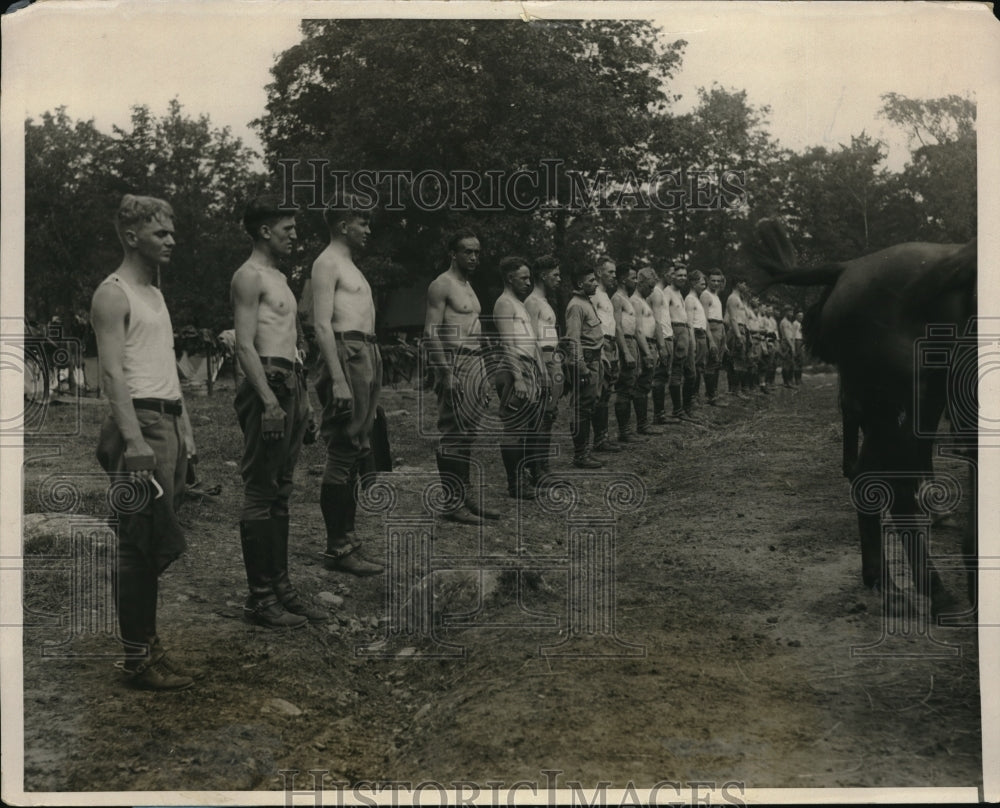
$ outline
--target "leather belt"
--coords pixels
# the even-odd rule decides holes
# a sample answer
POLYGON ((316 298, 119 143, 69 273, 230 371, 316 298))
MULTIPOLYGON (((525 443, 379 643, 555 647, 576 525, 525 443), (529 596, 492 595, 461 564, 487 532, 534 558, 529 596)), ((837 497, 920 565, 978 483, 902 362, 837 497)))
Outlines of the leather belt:
POLYGON ((359 331, 345 331, 343 332, 334 332, 334 339, 352 341, 359 341, 373 344, 377 342, 377 338, 375 334, 371 334, 359 331))
POLYGON ((708 318, 708 322, 711 323, 723 324, 725 322, 721 319, 708 318))
POLYGON ((289 360, 283 357, 262 356, 260 359, 261 363, 264 368, 272 367, 288 371, 298 371, 302 370, 302 364, 296 361, 289 360))
POLYGON ((598 348, 591 349, 589 348, 583 348, 583 357, 585 361, 590 362, 596 360, 600 358, 602 349, 598 348))
POLYGON ((169 400, 150 398, 139 398, 132 400, 133 408, 138 409, 154 411, 169 415, 178 416, 182 416, 182 402, 179 400, 169 400))
POLYGON ((702 328, 698 328, 697 327, 693 328, 693 330, 696 335, 699 334, 704 334, 706 333, 706 329, 702 328))
POLYGON ((541 346, 541 353, 552 353, 556 350, 556 346, 541 346))

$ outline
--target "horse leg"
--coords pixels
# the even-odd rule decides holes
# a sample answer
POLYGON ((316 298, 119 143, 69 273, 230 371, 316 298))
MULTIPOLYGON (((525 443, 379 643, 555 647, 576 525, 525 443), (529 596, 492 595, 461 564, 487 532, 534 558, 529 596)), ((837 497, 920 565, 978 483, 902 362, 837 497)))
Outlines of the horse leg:
POLYGON ((857 474, 859 461, 858 444, 858 433, 861 426, 860 420, 855 413, 849 411, 846 406, 842 410, 843 445, 842 454, 842 475, 852 481, 857 474))
MULTIPOLYGON (((882 543, 882 519, 880 514, 866 513, 858 510, 858 525, 862 556, 862 576, 864 585, 869 589, 878 590, 882 588, 884 563, 882 543)), ((866 435, 864 439, 854 473, 875 472, 884 469, 880 441, 874 434, 870 437, 866 435)), ((845 412, 845 446, 846 448, 847 423, 848 419, 845 412)), ((891 582, 891 578, 886 578, 886 582, 891 582)), ((855 441, 854 446, 856 451, 857 445, 855 441)))

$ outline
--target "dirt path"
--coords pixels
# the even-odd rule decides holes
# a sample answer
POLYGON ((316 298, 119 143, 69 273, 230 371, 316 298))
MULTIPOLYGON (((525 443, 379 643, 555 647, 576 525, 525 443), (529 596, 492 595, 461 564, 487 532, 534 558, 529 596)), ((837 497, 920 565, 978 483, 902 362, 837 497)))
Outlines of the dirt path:
MULTIPOLYGON (((567 573, 558 569, 521 576, 520 599, 515 574, 470 571, 440 571, 433 579, 435 637, 464 649, 464 657, 426 657, 433 644, 387 622, 384 579, 359 581, 324 572, 318 561, 322 525, 316 501, 322 452, 311 446, 301 461, 293 517, 293 576, 302 590, 336 604, 332 624, 280 635, 251 628, 238 619, 244 581, 235 522, 240 495, 234 450, 239 440, 227 392, 192 400, 205 480, 225 486, 220 502, 186 507, 190 552, 163 577, 160 632, 181 657, 205 671, 195 689, 159 696, 130 690, 116 677, 113 640, 94 635, 76 636, 62 650, 106 654, 103 658, 42 657, 41 644, 63 630, 35 625, 24 630, 26 790, 233 790, 282 788, 282 769, 327 770, 329 780, 546 781, 543 770, 558 771, 561 782, 651 785, 662 780, 740 781, 748 787, 975 786, 981 782, 978 663, 973 630, 933 628, 929 639, 909 626, 907 636, 890 636, 860 657, 852 648, 877 644, 885 628, 878 600, 861 588, 859 555, 847 484, 839 475, 840 435, 833 376, 812 376, 803 391, 704 413, 712 430, 676 427, 621 457, 615 470, 640 476, 647 492, 643 506, 617 517, 614 620, 623 656, 546 657, 538 650, 567 637, 567 573), (356 647, 386 639, 394 657, 356 657, 356 647), (958 655, 932 659, 932 640, 945 641, 958 655), (448 625, 465 611, 468 625, 448 625)), ((513 561, 519 536, 522 558, 565 557, 569 544, 566 519, 529 504, 519 515, 504 496, 497 450, 482 449, 488 498, 508 509, 500 528, 482 535, 483 553, 513 561)), ((414 392, 390 395, 394 450, 411 485, 432 471, 433 444, 411 437, 417 407, 414 392)), ((80 440, 63 446, 62 458, 39 458, 26 464, 27 510, 40 510, 32 484, 63 468, 92 468, 91 449, 103 408, 85 408, 80 440)), ((25 577, 27 605, 47 614, 57 611, 68 586, 54 573, 33 572, 29 555, 25 577)), ((476 531, 443 523, 435 529, 435 555, 462 558, 476 554, 476 531)), ((935 548, 956 552, 960 524, 934 528, 935 548)), ((379 521, 369 516, 363 526, 375 556, 386 551, 379 521)), ((82 512, 101 513, 97 479, 78 505, 82 512)), ((582 653, 610 647, 600 634, 580 638, 582 653)), ((952 570, 945 583, 962 595, 963 577, 952 570)), ((579 482, 591 500, 600 496, 598 481, 579 482)))

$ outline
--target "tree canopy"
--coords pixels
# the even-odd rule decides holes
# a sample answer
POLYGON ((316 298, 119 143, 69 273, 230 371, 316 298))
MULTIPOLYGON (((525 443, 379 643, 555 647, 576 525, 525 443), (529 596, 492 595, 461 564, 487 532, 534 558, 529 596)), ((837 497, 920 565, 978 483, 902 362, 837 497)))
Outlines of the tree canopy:
MULTIPOLYGON (((324 161, 326 178, 372 172, 425 173, 421 189, 379 178, 371 190, 399 203, 376 208, 369 254, 363 259, 380 311, 394 289, 417 287, 444 266, 444 235, 459 226, 472 226, 484 242, 484 271, 474 282, 485 300, 501 285, 493 270, 504 254, 556 254, 567 269, 608 252, 620 263, 666 265, 675 260, 755 280, 738 247, 759 217, 781 216, 806 262, 849 258, 903 241, 965 241, 976 234, 976 103, 956 95, 922 100, 886 92, 880 115, 909 136, 912 158, 900 172, 887 169, 885 144, 863 131, 836 147, 812 146, 797 153, 782 147, 769 130, 769 107, 752 104, 745 90, 717 85, 700 89, 693 109, 678 114, 670 84, 681 68, 685 41, 668 39, 648 21, 314 20, 303 22, 301 41, 275 58, 265 107, 252 125, 261 137, 267 174, 256 173, 254 152, 206 116, 188 116, 176 98, 159 119, 145 106, 133 107, 129 126, 102 133, 92 121, 72 121, 63 107, 26 122, 26 305, 37 320, 84 311, 98 282, 119 263, 120 251, 111 221, 123 192, 159 195, 171 201, 177 216, 178 245, 163 281, 177 326, 229 327, 228 280, 250 247, 238 221, 247 198, 265 188, 281 192, 288 161, 324 161), (485 204, 491 174, 505 178, 526 175, 529 205, 502 195, 485 204), (477 185, 472 204, 453 206, 466 181, 477 185), (441 205, 418 204, 419 192, 443 198, 441 205)), ((327 239, 320 201, 299 216, 299 245, 291 275, 299 281, 327 239)))

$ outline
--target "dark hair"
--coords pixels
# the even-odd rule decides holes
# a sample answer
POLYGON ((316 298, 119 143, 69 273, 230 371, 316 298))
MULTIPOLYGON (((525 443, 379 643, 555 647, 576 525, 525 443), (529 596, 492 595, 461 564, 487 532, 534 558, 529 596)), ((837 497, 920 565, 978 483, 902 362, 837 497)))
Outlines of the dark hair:
POLYGON ((574 288, 579 287, 582 283, 583 279, 588 275, 594 274, 594 269, 584 264, 580 264, 575 266, 571 273, 572 281, 574 288))
POLYGON ((554 256, 550 254, 546 254, 536 259, 533 265, 533 272, 537 278, 543 273, 559 267, 559 260, 554 256))
POLYGON ((601 254, 598 258, 594 266, 594 270, 606 264, 616 264, 615 260, 607 254, 601 254))
POLYGON ((357 197, 348 193, 343 193, 332 199, 323 212, 324 221, 332 234, 336 225, 353 218, 370 218, 370 209, 361 208, 357 203, 357 197))
POLYGON ((284 218, 295 216, 295 208, 282 207, 277 197, 269 194, 251 199, 247 204, 242 221, 244 228, 255 242, 260 236, 260 228, 265 225, 270 226, 284 218))
POLYGON ((478 237, 475 232, 468 228, 462 228, 452 233, 447 242, 447 248, 448 252, 454 252, 457 250, 459 242, 465 239, 474 238, 478 240, 478 237))
POLYGON ((620 265, 616 265, 616 278, 620 284, 626 279, 633 268, 630 264, 622 264, 620 265))
POLYGON ((693 285, 699 281, 704 279, 704 274, 700 270, 694 269, 696 270, 691 270, 688 274, 688 279, 693 285))
POLYGON ((529 262, 525 259, 519 256, 507 256, 502 259, 499 264, 499 271, 502 280, 506 283, 508 276, 519 270, 523 266, 530 266, 529 262))
POLYGON ((707 272, 708 277, 715 276, 721 276, 725 281, 725 276, 722 270, 718 268, 713 268, 707 272))

